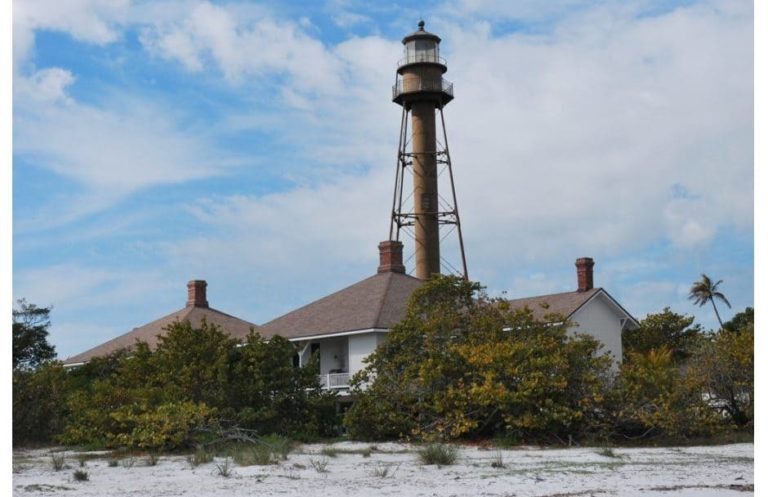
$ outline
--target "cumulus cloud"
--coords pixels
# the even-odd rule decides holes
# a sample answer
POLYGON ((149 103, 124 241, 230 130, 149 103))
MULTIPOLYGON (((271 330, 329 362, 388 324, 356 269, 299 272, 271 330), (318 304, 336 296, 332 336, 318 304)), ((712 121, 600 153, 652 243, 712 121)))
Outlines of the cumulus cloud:
POLYGON ((199 71, 209 64, 221 71, 230 82, 239 84, 246 77, 256 78, 274 73, 287 75, 294 89, 311 92, 318 91, 325 93, 337 91, 340 86, 337 76, 336 61, 319 41, 305 34, 299 24, 289 21, 279 22, 269 17, 261 16, 255 19, 236 17, 239 11, 207 2, 202 2, 195 5, 185 16, 172 21, 152 24, 144 28, 141 40, 150 52, 160 57, 179 61, 189 69, 199 71))
POLYGON ((22 2, 15 2, 13 8, 14 42, 14 62, 19 63, 25 60, 34 45, 34 31, 39 29, 67 32, 75 39, 96 44, 106 44, 117 40, 121 33, 121 26, 131 4, 130 0, 70 0, 59 2, 51 2, 47 0, 26 0, 22 2))
POLYGON ((67 89, 75 80, 74 75, 68 70, 56 67, 52 67, 36 71, 30 76, 25 78, 17 78, 16 84, 14 90, 17 98, 34 102, 37 104, 43 103, 52 104, 68 104, 73 102, 71 98, 67 93, 67 89))

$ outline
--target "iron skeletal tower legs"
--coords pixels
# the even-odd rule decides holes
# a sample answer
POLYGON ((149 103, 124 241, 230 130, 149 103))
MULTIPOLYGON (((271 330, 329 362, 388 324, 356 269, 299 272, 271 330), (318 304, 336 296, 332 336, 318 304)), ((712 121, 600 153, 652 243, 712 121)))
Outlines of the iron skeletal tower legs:
POLYGON ((406 228, 415 240, 415 276, 421 279, 427 279, 445 267, 451 272, 468 277, 461 229, 443 111, 444 106, 453 99, 453 85, 442 78, 447 69, 444 59, 439 57, 439 37, 425 31, 423 20, 418 31, 404 38, 405 56, 399 63, 397 80, 393 90, 393 101, 403 107, 390 231, 390 240, 400 240, 401 232, 406 228), (460 257, 459 268, 441 255, 440 244, 453 231, 457 232, 460 257), (440 195, 438 187, 441 176, 446 173, 450 189, 450 198, 440 195), (438 112, 442 131, 442 142, 438 139, 436 117, 438 112), (412 194, 407 192, 405 184, 409 175, 412 179, 412 194), (412 197, 413 210, 409 210, 404 206, 412 197), (449 231, 441 236, 441 226, 450 226, 449 231))

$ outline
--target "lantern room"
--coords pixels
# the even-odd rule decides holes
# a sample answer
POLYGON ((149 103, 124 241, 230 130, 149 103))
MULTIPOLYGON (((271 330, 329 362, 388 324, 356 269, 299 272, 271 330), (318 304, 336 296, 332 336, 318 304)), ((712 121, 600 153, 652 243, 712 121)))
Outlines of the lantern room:
POLYGON ((427 32, 424 28, 425 24, 423 20, 418 23, 418 30, 415 32, 405 37, 402 41, 404 45, 404 56, 398 64, 399 68, 407 65, 425 63, 439 64, 441 67, 441 72, 445 73, 447 69, 445 62, 439 55, 439 45, 441 40, 437 35, 427 32))

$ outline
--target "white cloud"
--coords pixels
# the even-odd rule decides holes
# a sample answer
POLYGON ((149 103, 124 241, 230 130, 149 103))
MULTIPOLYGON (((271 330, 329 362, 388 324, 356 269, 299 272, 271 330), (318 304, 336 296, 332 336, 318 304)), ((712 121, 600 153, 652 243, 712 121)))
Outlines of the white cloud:
POLYGON ((34 72, 29 78, 17 78, 15 87, 14 88, 17 98, 33 101, 37 104, 44 103, 56 104, 67 103, 73 103, 66 90, 75 80, 74 75, 68 70, 56 67, 51 67, 34 72))
POLYGON ((209 64, 221 71, 232 84, 242 84, 245 78, 256 78, 277 73, 287 75, 294 90, 329 93, 338 92, 340 85, 337 76, 336 61, 319 41, 305 34, 300 28, 301 24, 290 21, 277 21, 261 12, 253 12, 254 17, 240 17, 243 11, 235 7, 229 8, 206 2, 197 3, 184 17, 152 24, 144 29, 141 40, 149 51, 160 57, 180 61, 189 69, 198 71, 209 64))
POLYGON ((561 25, 553 38, 513 35, 493 38, 482 24, 475 30, 452 28, 444 36, 452 40, 447 79, 455 79, 457 99, 446 110, 460 199, 470 246, 490 265, 512 256, 526 261, 559 258, 564 252, 613 254, 647 244, 666 236, 686 246, 709 241, 718 230, 734 224, 747 229, 751 224, 752 83, 750 58, 742 54, 751 44, 749 16, 729 20, 706 8, 689 8, 660 17, 632 18, 621 10, 601 10, 602 24, 561 25), (674 182, 690 185, 708 211, 705 215, 671 198, 669 191, 674 182))
POLYGON ((118 102, 113 108, 101 108, 75 103, 65 98, 63 104, 39 105, 29 102, 20 102, 15 121, 14 152, 61 176, 75 181, 86 188, 86 202, 91 212, 108 206, 139 189, 158 184, 170 184, 222 173, 227 164, 212 159, 210 146, 206 137, 178 129, 172 115, 148 102, 137 100, 118 102))
POLYGON ((14 45, 14 61, 19 64, 26 59, 34 44, 34 31, 41 29, 67 32, 75 39, 96 44, 105 44, 113 42, 118 39, 121 33, 121 26, 131 4, 130 0, 69 0, 52 2, 48 0, 26 0, 13 2, 14 45))
POLYGON ((134 271, 95 268, 79 263, 67 263, 19 271, 15 275, 15 293, 38 305, 62 307, 74 312, 87 312, 89 308, 95 308, 111 304, 134 297, 147 288, 160 284, 162 280, 153 277, 151 273, 138 273, 134 271))

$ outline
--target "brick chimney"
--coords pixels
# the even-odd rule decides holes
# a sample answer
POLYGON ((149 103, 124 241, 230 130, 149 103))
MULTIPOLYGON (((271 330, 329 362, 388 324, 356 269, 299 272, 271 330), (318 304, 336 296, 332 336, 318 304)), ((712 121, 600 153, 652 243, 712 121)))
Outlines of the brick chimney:
POLYGON ((206 296, 206 292, 207 282, 204 280, 192 280, 187 283, 188 295, 187 306, 202 307, 207 308, 209 305, 206 296))
POLYGON ((575 263, 577 270, 578 291, 581 292, 587 291, 593 289, 593 267, 595 263, 592 258, 587 257, 577 258, 575 263))
POLYGON ((379 243, 380 264, 377 273, 393 272, 400 273, 405 273, 405 267, 403 263, 403 245, 400 241, 388 240, 379 243))

